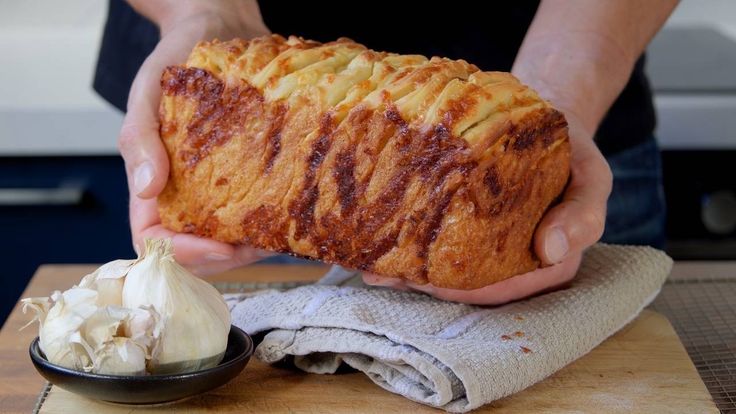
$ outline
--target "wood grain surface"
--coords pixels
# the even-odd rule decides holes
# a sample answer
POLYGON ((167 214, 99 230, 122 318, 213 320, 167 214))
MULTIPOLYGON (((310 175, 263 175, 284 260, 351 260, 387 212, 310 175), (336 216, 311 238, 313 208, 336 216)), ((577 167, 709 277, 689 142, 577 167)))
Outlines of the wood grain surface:
MULTIPOLYGON (((590 353, 547 379, 519 393, 484 407, 477 412, 509 413, 538 412, 560 413, 579 412, 614 413, 625 412, 714 413, 718 412, 687 354, 666 318, 651 311, 644 311, 637 319, 590 353)), ((374 384, 364 374, 313 375, 286 368, 269 366, 253 359, 239 377, 223 387, 175 405, 152 408, 135 408, 96 402, 53 387, 42 408, 41 413, 125 413, 182 412, 192 413, 217 412, 239 413, 244 412, 430 412, 436 411, 387 392, 374 384)), ((28 319, 16 307, 0 334, 0 412, 30 412, 45 382, 35 371, 27 354, 28 345, 37 332, 32 327, 18 334, 17 330, 28 319)), ((315 280, 326 268, 319 266, 262 266, 245 268, 213 277, 212 281, 280 281, 315 280)), ((23 296, 46 295, 52 290, 68 287, 93 268, 89 266, 43 266, 39 270, 23 296)))

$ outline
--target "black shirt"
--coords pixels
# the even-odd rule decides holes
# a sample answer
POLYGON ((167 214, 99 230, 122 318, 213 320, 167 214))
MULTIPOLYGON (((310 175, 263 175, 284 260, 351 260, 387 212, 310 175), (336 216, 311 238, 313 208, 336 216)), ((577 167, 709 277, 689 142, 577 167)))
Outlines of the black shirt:
MULTIPOLYGON (((324 42, 343 37, 348 37, 372 49, 407 54, 418 54, 468 60, 484 70, 510 71, 515 57, 538 6, 538 0, 528 0, 508 2, 493 2, 493 11, 479 11, 476 3, 456 1, 444 7, 417 7, 418 3, 380 0, 373 0, 366 6, 352 5, 346 2, 313 1, 307 2, 281 2, 269 0, 260 2, 261 11, 267 27, 276 33, 287 35, 292 34, 324 42)), ((129 88, 137 70, 158 41, 158 30, 153 24, 135 12, 123 0, 110 0, 108 20, 105 28, 94 85, 96 91, 118 108, 124 110, 129 88)), ((603 154, 611 154, 642 142, 652 135, 655 125, 655 116, 650 87, 644 71, 644 55, 637 62, 628 84, 613 105, 597 131, 596 141, 603 154)))

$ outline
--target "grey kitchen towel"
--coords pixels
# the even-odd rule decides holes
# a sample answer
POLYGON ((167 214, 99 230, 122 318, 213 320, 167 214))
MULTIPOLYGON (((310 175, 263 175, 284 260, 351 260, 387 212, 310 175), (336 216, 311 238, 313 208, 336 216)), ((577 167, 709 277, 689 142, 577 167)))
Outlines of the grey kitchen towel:
POLYGON ((465 412, 521 390, 547 377, 588 352, 631 320, 657 295, 671 268, 672 260, 660 251, 646 247, 597 244, 586 251, 577 276, 568 288, 498 307, 481 307, 441 301, 423 294, 380 288, 313 285, 282 292, 272 291, 240 298, 231 304, 233 323, 251 334, 268 331, 255 352, 258 358, 271 364, 292 355, 294 364, 304 371, 323 374, 334 373, 343 363, 363 372, 380 387, 418 402, 453 412, 465 412))

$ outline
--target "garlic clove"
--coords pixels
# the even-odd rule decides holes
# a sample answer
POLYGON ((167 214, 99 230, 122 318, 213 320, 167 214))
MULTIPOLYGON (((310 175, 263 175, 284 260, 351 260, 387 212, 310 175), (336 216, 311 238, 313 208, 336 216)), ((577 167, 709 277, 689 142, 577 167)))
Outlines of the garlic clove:
POLYGON ((131 310, 113 306, 107 306, 102 308, 98 308, 96 312, 90 316, 80 328, 80 334, 93 351, 100 349, 106 343, 113 340, 115 336, 124 336, 122 326, 130 316, 131 310))
POLYGON ((55 364, 76 369, 81 369, 80 360, 75 353, 70 342, 70 338, 97 309, 97 292, 91 289, 73 288, 62 293, 54 292, 50 299, 53 303, 43 319, 39 319, 40 324, 39 333, 39 345, 49 361, 55 364))
POLYGON ((131 340, 143 350, 146 359, 150 359, 156 350, 160 333, 158 314, 151 308, 131 309, 113 306, 108 306, 100 308, 85 321, 74 340, 82 348, 77 349, 86 351, 88 358, 92 363, 83 368, 88 371, 93 370, 100 364, 99 359, 108 358, 107 352, 123 352, 109 345, 114 342, 120 338, 126 338, 131 340))
POLYGON ((124 278, 127 274, 130 268, 137 260, 124 260, 120 259, 107 263, 101 266, 92 273, 85 276, 80 282, 79 287, 93 289, 98 292, 98 305, 103 306, 108 305, 121 306, 122 302, 122 291, 124 283, 124 278))
POLYGON ((113 305, 112 306, 122 306, 122 292, 124 281, 123 277, 118 279, 100 279, 95 282, 95 290, 97 290, 99 294, 98 299, 98 304, 101 306, 113 305))
POLYGON ((116 337, 111 341, 106 343, 97 353, 97 357, 92 371, 99 374, 118 375, 145 375, 146 371, 146 352, 144 348, 129 338, 121 337, 116 337))
POLYGON ((129 338, 143 347, 147 352, 146 356, 150 359, 157 355, 159 348, 159 341, 163 328, 163 324, 159 314, 152 306, 147 306, 136 309, 132 309, 128 319, 123 323, 122 327, 124 336, 129 338))
POLYGON ((132 265, 138 260, 136 259, 129 260, 119 259, 102 265, 92 273, 85 276, 80 283, 79 287, 89 287, 84 284, 90 284, 99 279, 116 279, 124 277, 127 273, 132 265))
POLYGON ((73 360, 74 365, 77 369, 81 369, 88 373, 93 369, 95 356, 92 348, 82 336, 79 331, 74 331, 69 337, 70 356, 73 360))

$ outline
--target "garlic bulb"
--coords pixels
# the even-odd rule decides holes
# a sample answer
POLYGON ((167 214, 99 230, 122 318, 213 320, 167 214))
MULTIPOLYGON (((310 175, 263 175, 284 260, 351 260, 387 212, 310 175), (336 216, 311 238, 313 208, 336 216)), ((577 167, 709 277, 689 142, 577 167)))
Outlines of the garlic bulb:
POLYGON ((153 373, 164 373, 185 372, 212 367, 218 364, 223 357, 227 344, 227 338, 230 328, 230 314, 222 295, 210 284, 196 277, 174 261, 171 240, 152 241, 147 239, 144 252, 136 264, 131 267, 125 279, 122 297, 123 306, 131 308, 143 306, 151 306, 159 312, 163 326, 157 355, 152 358, 149 364, 149 370, 153 373))
POLYGON ((144 253, 135 260, 118 260, 105 264, 81 280, 80 284, 62 293, 57 291, 50 297, 22 299, 23 311, 34 310, 35 316, 29 324, 39 320, 39 346, 50 362, 70 368, 98 373, 125 375, 143 375, 149 373, 179 373, 208 368, 217 365, 223 357, 230 328, 230 315, 225 301, 215 288, 190 273, 174 261, 171 240, 147 240, 144 253))

